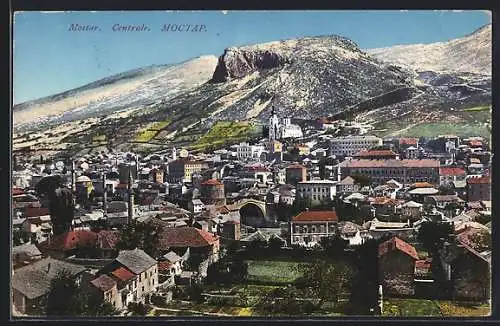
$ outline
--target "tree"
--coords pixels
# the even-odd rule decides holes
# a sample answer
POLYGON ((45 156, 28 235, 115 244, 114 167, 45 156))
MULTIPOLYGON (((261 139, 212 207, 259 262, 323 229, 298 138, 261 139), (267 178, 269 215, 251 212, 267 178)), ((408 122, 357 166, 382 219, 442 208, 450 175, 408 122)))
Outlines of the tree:
POLYGON ((341 256, 344 252, 348 245, 349 241, 347 240, 342 239, 339 235, 335 235, 327 237, 322 237, 319 243, 320 245, 330 256, 337 257, 341 256))
POLYGON ((481 252, 488 250, 491 250, 492 244, 492 239, 490 233, 485 231, 486 232, 478 232, 473 234, 469 236, 469 238, 471 245, 476 251, 481 252))
POLYGON ((159 239, 162 228, 159 224, 156 225, 152 223, 143 223, 133 220, 119 231, 119 239, 116 246, 117 250, 131 250, 137 248, 139 248, 152 257, 157 258, 161 252, 159 245, 159 239))
POLYGON ((68 271, 63 270, 52 280, 50 289, 45 304, 45 311, 48 316, 109 316, 116 315, 118 311, 109 303, 104 301, 102 297, 87 293, 81 288, 76 285, 74 277, 68 271))
POLYGON ((366 186, 370 186, 372 183, 372 181, 370 177, 365 175, 359 174, 354 174, 350 176, 355 180, 355 182, 358 184, 362 187, 366 186))
POLYGON ((422 242, 424 246, 431 254, 437 252, 442 246, 445 241, 449 240, 449 235, 453 233, 452 225, 448 223, 433 222, 427 221, 429 222, 423 222, 420 227, 418 232, 417 239, 422 242))
POLYGON ((30 234, 27 232, 21 229, 22 230, 14 230, 13 233, 13 242, 14 246, 17 246, 26 243, 30 240, 30 234))
POLYGON ((452 187, 448 186, 446 186, 442 185, 438 187, 439 193, 439 195, 456 195, 456 194, 452 187))
POLYGON ((350 286, 351 277, 354 275, 354 271, 344 262, 339 262, 317 261, 305 266, 303 276, 296 281, 297 286, 301 288, 309 288, 316 297, 320 299, 320 301, 329 301, 335 304, 339 302, 341 294, 347 292, 350 286))

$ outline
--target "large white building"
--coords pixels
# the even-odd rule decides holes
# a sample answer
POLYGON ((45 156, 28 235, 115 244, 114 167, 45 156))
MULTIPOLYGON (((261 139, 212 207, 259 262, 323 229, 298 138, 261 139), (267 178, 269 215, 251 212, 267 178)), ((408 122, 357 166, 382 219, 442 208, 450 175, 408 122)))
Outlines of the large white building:
POLYGON ((249 160, 258 160, 263 152, 265 151, 265 149, 263 145, 250 145, 249 143, 243 142, 238 145, 237 150, 237 156, 238 160, 244 161, 249 160))
POLYGON ((296 189, 296 199, 302 198, 311 200, 311 205, 319 204, 320 202, 328 199, 333 200, 336 195, 336 189, 337 181, 327 180, 312 180, 308 181, 298 182, 296 189))
POLYGON ((269 140, 274 140, 288 138, 299 138, 303 137, 303 133, 301 127, 295 124, 292 124, 290 118, 285 118, 281 119, 281 126, 280 124, 280 120, 277 116, 273 107, 271 116, 269 120, 269 140))
POLYGON ((351 136, 337 137, 330 140, 330 147, 332 155, 341 156, 351 156, 363 150, 367 150, 376 146, 382 146, 382 139, 378 137, 369 135, 367 136, 351 136))

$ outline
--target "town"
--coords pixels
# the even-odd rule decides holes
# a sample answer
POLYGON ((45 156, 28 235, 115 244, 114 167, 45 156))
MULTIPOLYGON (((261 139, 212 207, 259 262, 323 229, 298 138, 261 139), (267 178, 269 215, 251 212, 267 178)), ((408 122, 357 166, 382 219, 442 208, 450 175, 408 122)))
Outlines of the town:
POLYGON ((278 117, 274 108, 260 140, 223 145, 219 148, 196 152, 166 145, 166 151, 145 155, 131 152, 97 152, 75 157, 13 157, 12 192, 12 308, 15 316, 99 315, 104 316, 336 316, 351 315, 388 316, 455 316, 488 315, 490 310, 491 248, 491 153, 489 140, 474 136, 441 135, 433 138, 379 137, 372 134, 370 128, 342 120, 318 119, 306 128, 290 117, 278 117))

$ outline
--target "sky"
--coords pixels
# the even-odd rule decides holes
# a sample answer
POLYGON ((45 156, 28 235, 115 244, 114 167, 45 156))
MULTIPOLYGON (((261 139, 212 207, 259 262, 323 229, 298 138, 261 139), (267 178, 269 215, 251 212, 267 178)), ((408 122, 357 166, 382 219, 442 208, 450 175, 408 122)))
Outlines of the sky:
POLYGON ((399 11, 326 11, 188 11, 98 12, 19 12, 15 14, 13 28, 13 91, 15 104, 62 92, 120 72, 156 64, 169 64, 181 62, 202 55, 222 55, 224 48, 299 37, 337 34, 351 39, 363 49, 405 44, 438 42, 460 37, 470 33, 491 21, 491 15, 485 11, 399 11), (200 32, 163 32, 163 24, 178 24, 205 25, 207 30, 200 32), (127 25, 147 25, 149 30, 138 32, 113 31, 114 24, 127 25), (95 31, 69 31, 71 24, 92 25, 100 27, 95 31))

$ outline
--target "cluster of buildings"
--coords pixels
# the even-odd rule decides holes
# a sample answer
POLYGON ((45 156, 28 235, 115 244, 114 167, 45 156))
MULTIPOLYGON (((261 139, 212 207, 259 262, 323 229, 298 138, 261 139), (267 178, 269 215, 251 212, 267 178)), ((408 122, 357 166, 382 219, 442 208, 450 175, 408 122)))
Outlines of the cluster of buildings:
POLYGON ((13 172, 12 199, 12 226, 15 234, 22 235, 13 249, 13 306, 19 314, 40 314, 41 301, 48 293, 51 280, 59 269, 69 269, 77 282, 103 298, 119 310, 126 310, 130 302, 149 302, 151 296, 163 296, 168 301, 171 286, 178 284, 188 284, 203 278, 209 265, 218 260, 220 248, 235 242, 243 244, 275 238, 282 240, 284 246, 317 247, 323 237, 340 236, 351 246, 360 245, 368 239, 390 238, 379 247, 379 273, 385 293, 397 295, 414 295, 435 279, 430 271, 433 264, 440 264, 445 272, 452 298, 489 299, 489 292, 479 286, 489 275, 491 248, 478 248, 474 243, 476 233, 491 234, 491 207, 491 155, 487 141, 474 136, 465 140, 449 134, 432 139, 398 138, 383 139, 368 134, 340 136, 326 132, 336 125, 325 120, 316 127, 303 130, 287 118, 280 121, 273 110, 269 123, 269 136, 254 144, 241 143, 206 154, 195 154, 173 148, 170 153, 144 156, 133 153, 97 153, 69 159, 55 158, 30 162, 18 162, 13 172), (54 234, 48 197, 36 192, 37 183, 48 176, 58 176, 74 195, 75 217, 69 230, 61 234, 54 234), (158 247, 160 254, 153 258, 140 249, 117 250, 120 230, 132 221, 162 226, 158 247), (453 236, 439 257, 425 257, 416 249, 419 227, 426 221, 452 224, 453 236), (197 255, 200 262, 195 270, 187 269, 184 262, 197 255), (292 216, 285 214, 300 202, 304 206, 301 212, 292 216))

